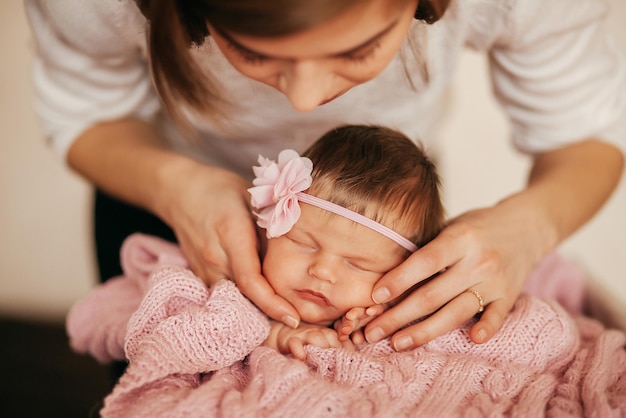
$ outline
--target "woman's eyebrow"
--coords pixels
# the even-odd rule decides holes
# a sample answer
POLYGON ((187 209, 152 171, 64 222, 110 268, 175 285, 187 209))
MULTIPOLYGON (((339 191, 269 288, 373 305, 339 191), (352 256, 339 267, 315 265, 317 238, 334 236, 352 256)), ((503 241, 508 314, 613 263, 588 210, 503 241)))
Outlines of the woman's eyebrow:
MULTIPOLYGON (((390 30, 398 24, 398 20, 395 20, 386 27, 370 38, 362 43, 346 51, 333 54, 333 57, 347 56, 354 53, 375 43, 381 38, 387 34, 390 30)), ((213 29, 217 32, 230 43, 234 45, 238 49, 245 53, 256 55, 269 59, 285 59, 285 57, 270 55, 255 51, 243 45, 234 39, 227 33, 213 25, 213 29)))

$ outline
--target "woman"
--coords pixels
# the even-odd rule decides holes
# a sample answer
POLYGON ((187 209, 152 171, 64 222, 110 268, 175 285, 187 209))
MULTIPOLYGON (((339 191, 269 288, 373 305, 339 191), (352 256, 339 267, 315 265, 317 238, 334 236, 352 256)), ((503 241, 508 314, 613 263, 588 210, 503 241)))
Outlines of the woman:
MULTIPOLYGON (((299 323, 295 309, 276 295, 261 274, 253 223, 246 202, 247 170, 258 154, 274 155, 284 147, 301 151, 329 128, 347 123, 382 124, 401 131, 411 138, 428 140, 441 99, 463 46, 489 52, 494 89, 512 123, 514 144, 534 158, 527 187, 491 207, 478 208, 453 219, 440 235, 382 278, 375 287, 372 298, 378 304, 410 291, 403 301, 367 325, 364 336, 373 343, 395 332, 392 342, 397 350, 412 348, 450 330, 482 311, 470 334, 475 343, 489 340, 500 327, 535 263, 594 215, 611 193, 621 176, 626 139, 623 60, 600 29, 605 7, 600 0, 464 0, 380 0, 254 1, 78 0, 52 2, 27 0, 26 6, 39 48, 35 72, 39 111, 49 138, 72 166, 107 194, 154 213, 171 228, 196 273, 210 284, 225 276, 234 279, 241 290, 270 316, 294 327, 299 323), (425 320, 396 332, 410 322, 426 316, 425 320), (443 272, 422 286, 415 286, 438 272, 443 272), (161 110, 181 129, 176 130, 161 110)), ((97 209, 118 205, 101 194, 97 209)), ((97 225, 105 224, 104 233, 114 233, 98 211, 97 225)), ((115 237, 112 252, 116 258, 122 237, 115 237)), ((99 234, 100 247, 111 240, 99 234)), ((122 223, 119 213, 106 215, 122 223)))

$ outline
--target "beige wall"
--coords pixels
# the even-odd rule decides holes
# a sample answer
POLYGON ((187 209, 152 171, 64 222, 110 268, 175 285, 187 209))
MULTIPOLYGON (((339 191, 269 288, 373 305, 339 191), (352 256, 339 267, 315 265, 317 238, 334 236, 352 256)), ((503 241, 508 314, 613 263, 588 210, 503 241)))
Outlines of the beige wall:
MULTIPOLYGON (((71 303, 84 294, 95 282, 89 223, 90 190, 87 184, 66 169, 63 164, 44 144, 31 105, 30 68, 32 48, 21 1, 0 1, 0 51, 3 61, 0 71, 0 279, 0 313, 54 320, 62 319, 71 303)), ((471 207, 492 203, 523 184, 526 161, 510 149, 506 140, 506 125, 488 95, 483 61, 480 56, 468 53, 464 58, 454 85, 451 117, 443 135, 441 165, 448 211, 451 216, 471 207), (482 157, 487 149, 491 157, 487 164, 482 157), (472 160, 479 157, 481 161, 478 171, 472 160)), ((626 182, 622 182, 620 189, 598 216, 564 245, 564 252, 579 262, 618 297, 626 303, 626 281, 622 264, 626 259, 626 182)), ((626 1, 610 0, 613 9, 609 24, 622 48, 626 52, 626 1)))

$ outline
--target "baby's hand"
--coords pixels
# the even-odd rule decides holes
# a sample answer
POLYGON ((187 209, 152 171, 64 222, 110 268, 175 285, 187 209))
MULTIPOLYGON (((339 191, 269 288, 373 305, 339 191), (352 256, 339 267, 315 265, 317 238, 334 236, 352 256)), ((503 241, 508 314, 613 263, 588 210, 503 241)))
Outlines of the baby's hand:
POLYGON ((270 336, 264 345, 272 347, 284 354, 291 354, 295 357, 301 360, 306 360, 306 352, 303 347, 308 344, 316 345, 321 348, 341 348, 354 351, 354 344, 350 341, 340 341, 337 332, 333 329, 319 325, 301 323, 297 329, 290 328, 279 322, 273 322, 270 336))
POLYGON ((362 331, 363 327, 376 317, 380 315, 385 309, 385 305, 374 305, 367 308, 352 308, 340 319, 335 322, 334 327, 337 332, 339 341, 344 342, 351 340, 355 344, 361 344, 365 342, 365 339, 362 331))

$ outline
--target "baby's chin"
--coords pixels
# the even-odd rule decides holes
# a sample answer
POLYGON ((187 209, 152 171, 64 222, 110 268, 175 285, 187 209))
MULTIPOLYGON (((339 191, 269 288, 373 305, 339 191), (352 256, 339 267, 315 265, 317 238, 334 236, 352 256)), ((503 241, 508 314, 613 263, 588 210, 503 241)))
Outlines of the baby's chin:
POLYGON ((297 310, 300 317, 301 321, 309 324, 327 327, 328 326, 333 325, 335 321, 343 316, 345 312, 333 306, 326 306, 322 307, 312 302, 297 300, 291 300, 292 304, 297 310))

